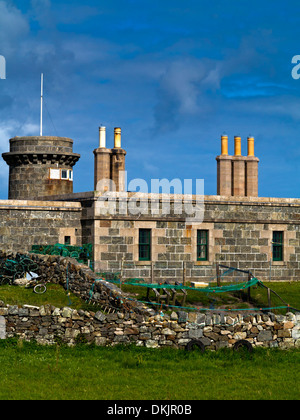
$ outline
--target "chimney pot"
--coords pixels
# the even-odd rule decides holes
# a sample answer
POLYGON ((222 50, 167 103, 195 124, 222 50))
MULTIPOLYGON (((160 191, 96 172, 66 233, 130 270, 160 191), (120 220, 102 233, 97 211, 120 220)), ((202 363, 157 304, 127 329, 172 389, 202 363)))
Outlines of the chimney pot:
POLYGON ((248 140, 248 156, 255 156, 254 153, 254 137, 250 136, 249 136, 247 140, 248 140))
POLYGON ((221 138, 221 155, 228 155, 228 136, 226 135, 222 135, 221 138))
POLYGON ((241 137, 239 136, 235 136, 234 139, 234 152, 235 156, 241 156, 241 137))
POLYGON ((115 128, 114 129, 114 148, 121 148, 121 128, 117 127, 115 128))
POLYGON ((100 128, 99 126, 99 147, 102 148, 106 148, 106 127, 101 126, 100 128))

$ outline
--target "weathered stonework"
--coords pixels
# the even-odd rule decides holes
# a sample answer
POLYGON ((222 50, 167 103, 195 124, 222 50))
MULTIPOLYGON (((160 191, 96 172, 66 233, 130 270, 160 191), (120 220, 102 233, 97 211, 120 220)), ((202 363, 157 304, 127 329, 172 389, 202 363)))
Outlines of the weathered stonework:
POLYGON ((44 244, 64 243, 64 236, 70 236, 72 245, 81 245, 81 205, 78 203, 55 202, 18 200, 0 200, 0 247, 7 250, 24 252, 31 250, 31 245, 44 244))
POLYGON ((66 138, 47 136, 15 137, 10 140, 10 151, 1 155, 9 166, 9 199, 16 199, 20 200, 29 199, 46 195, 63 194, 73 193, 73 180, 51 179, 50 172, 50 168, 59 168, 62 170, 71 170, 80 157, 80 155, 73 152, 73 140, 66 138))
MULTIPOLYGON (((89 207, 83 214, 83 225, 90 226, 90 239, 94 244, 94 255, 96 271, 121 271, 124 277, 141 277, 149 280, 154 278, 160 281, 167 280, 183 280, 183 262, 185 263, 186 279, 191 280, 203 279, 208 280, 215 276, 216 263, 219 263, 245 270, 249 270, 262 281, 271 280, 282 280, 297 281, 300 277, 300 199, 234 197, 204 196, 204 217, 202 223, 187 222, 186 214, 177 215, 174 210, 177 204, 182 201, 182 196, 175 196, 171 202, 169 214, 151 214, 151 194, 140 204, 148 207, 148 213, 140 215, 121 215, 117 207, 114 215, 101 215, 97 206, 100 195, 95 193, 89 197, 89 207), (151 261, 139 261, 138 251, 139 245, 138 233, 140 228, 151 229, 152 240, 151 247, 151 261), (197 243, 197 229, 208 230, 208 261, 197 261, 196 253, 197 243), (272 261, 272 231, 283 231, 283 261, 272 261)), ((88 199, 86 195, 82 203, 88 199)), ((129 200, 134 196, 129 194, 129 200)))
POLYGON ((71 238, 71 245, 93 244, 95 272, 120 272, 123 278, 142 278, 148 281, 208 281, 215 277, 217 263, 243 270, 250 270, 259 280, 296 281, 300 279, 300 199, 268 198, 258 197, 258 159, 254 154, 254 137, 248 137, 248 156, 241 156, 241 138, 236 135, 234 156, 228 156, 228 137, 224 134, 221 139, 221 155, 217 157, 217 196, 192 196, 188 204, 194 208, 203 202, 203 220, 197 223, 185 206, 186 196, 179 194, 150 194, 122 193, 124 177, 120 176, 125 167, 125 150, 121 148, 121 128, 115 128, 113 149, 106 148, 105 127, 99 127, 99 147, 93 151, 95 156, 94 186, 97 191, 72 194, 72 178, 65 180, 65 170, 70 171, 79 158, 79 154, 73 153, 73 140, 63 137, 15 137, 10 140, 10 151, 1 155, 10 167, 9 184, 9 197, 17 200, 0 201, 0 246, 7 249, 22 251, 30 250, 32 245, 53 245, 58 242, 63 243, 65 237, 71 238), (139 229, 151 229, 151 247, 149 260, 139 260, 139 229), (279 231, 283 234, 282 259, 274 261, 272 255, 273 231, 279 231), (197 230, 205 230, 207 234, 207 251, 204 259, 197 258, 197 230), (115 183, 117 192, 112 194, 107 202, 103 202, 106 185, 98 186, 106 177, 115 183), (55 179, 54 167, 60 169, 63 178, 55 179), (107 212, 99 205, 102 201, 107 208, 107 212), (26 198, 38 201, 20 201, 26 198), (49 179, 49 172, 52 167, 52 174, 49 179), (129 210, 133 204, 134 211, 129 210))
MULTIPOLYGON (((16 337, 26 340, 34 340, 42 344, 64 343, 70 345, 78 343, 93 343, 100 346, 123 344, 132 344, 154 348, 169 346, 183 349, 192 340, 199 340, 207 349, 216 350, 222 347, 232 347, 238 340, 246 340, 254 346, 287 348, 300 347, 300 316, 289 312, 284 316, 271 313, 226 313, 174 312, 170 314, 156 314, 154 310, 147 308, 144 304, 133 299, 127 300, 128 295, 124 293, 114 285, 100 279, 87 267, 69 258, 45 255, 27 254, 28 257, 38 264, 37 272, 43 280, 60 283, 68 290, 78 295, 83 299, 95 303, 103 309, 95 312, 71 309, 70 307, 58 308, 48 305, 37 307, 26 305, 22 307, 0 303, 0 339, 16 337)), ((1 257, 15 257, 1 251, 1 257)))
POLYGON ((37 307, 25 305, 21 308, 0 303, 0 317, 5 323, 5 334, 2 327, 2 338, 8 338, 17 337, 28 341, 35 340, 41 344, 50 344, 61 343, 72 345, 79 343, 87 343, 102 346, 111 346, 121 344, 133 344, 152 348, 165 347, 185 348, 191 340, 199 340, 207 350, 217 350, 224 347, 232 348, 239 340, 246 340, 254 347, 277 347, 281 349, 300 347, 300 316, 289 313, 285 316, 272 314, 264 315, 259 314, 246 316, 235 314, 228 316, 221 314, 208 315, 196 313, 186 314, 185 321, 181 321, 175 312, 171 316, 163 315, 139 314, 127 311, 108 314, 99 311, 95 313, 81 310, 77 311, 68 307, 58 308, 48 305, 37 307))

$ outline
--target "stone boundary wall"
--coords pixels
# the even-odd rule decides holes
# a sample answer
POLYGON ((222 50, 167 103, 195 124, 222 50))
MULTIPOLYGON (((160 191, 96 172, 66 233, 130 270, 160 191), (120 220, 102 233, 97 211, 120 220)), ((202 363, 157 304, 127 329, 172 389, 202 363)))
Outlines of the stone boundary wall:
POLYGON ((196 313, 174 312, 171 316, 151 315, 142 315, 135 312, 119 312, 107 314, 100 311, 95 313, 81 310, 75 310, 68 307, 56 308, 49 305, 35 307, 26 305, 21 308, 0 303, 0 339, 16 337, 26 340, 35 340, 40 344, 60 344, 75 345, 79 343, 93 343, 99 346, 111 346, 119 344, 133 344, 150 348, 167 347, 184 348, 192 340, 200 340, 206 349, 215 350, 224 347, 232 347, 238 340, 246 340, 254 347, 277 347, 281 349, 300 347, 300 316, 288 312, 285 316, 272 314, 264 315, 257 314, 245 316, 238 314, 227 316, 218 314, 208 315, 196 313))
MULTIPOLYGON (((153 309, 149 309, 143 304, 134 300, 126 301, 126 294, 115 286, 105 281, 96 281, 96 275, 87 267, 73 259, 57 256, 26 254, 31 259, 38 264, 37 274, 44 280, 62 284, 67 289, 87 300, 97 303, 103 309, 95 312, 71 309, 70 307, 58 308, 48 305, 37 307, 26 305, 19 307, 15 305, 6 305, 0 301, 0 339, 16 337, 26 340, 34 340, 42 344, 62 343, 72 345, 79 343, 93 343, 101 346, 121 344, 132 344, 154 348, 169 346, 182 349, 192 340, 200 340, 207 349, 216 350, 222 347, 231 347, 239 340, 247 340, 254 346, 287 348, 300 346, 300 314, 288 313, 284 316, 271 313, 266 314, 218 313, 205 314, 181 311, 157 315, 153 309)), ((14 258, 15 254, 0 252, 0 258, 14 258)))
POLYGON ((55 255, 42 255, 31 253, 23 253, 19 254, 0 250, 0 260, 7 260, 5 259, 17 260, 17 256, 21 255, 30 259, 36 267, 30 269, 39 276, 39 282, 48 282, 60 284, 68 291, 72 292, 84 300, 94 304, 106 311, 125 311, 132 310, 142 313, 147 310, 146 306, 141 303, 134 301, 127 301, 125 305, 124 295, 120 289, 114 285, 106 281, 98 279, 96 275, 88 266, 79 263, 74 259, 67 257, 63 257, 55 255))

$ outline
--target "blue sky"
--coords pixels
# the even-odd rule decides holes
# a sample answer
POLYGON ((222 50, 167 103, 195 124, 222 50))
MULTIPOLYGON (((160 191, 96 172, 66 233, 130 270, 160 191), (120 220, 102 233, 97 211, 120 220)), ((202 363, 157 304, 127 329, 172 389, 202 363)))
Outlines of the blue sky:
MULTIPOLYGON (((143 178, 150 184, 151 178, 183 179, 205 178, 205 194, 216 194, 216 157, 220 152, 220 137, 225 131, 229 137, 229 152, 233 155, 233 139, 236 134, 242 136, 242 154, 247 154, 247 135, 255 136, 255 154, 259 159, 259 196, 299 197, 300 151, 300 81, 292 78, 292 56, 300 54, 300 5, 298 1, 192 0, 108 0, 104 1, 0 0, 0 54, 6 58, 6 79, 0 80, 0 153, 8 151, 8 138, 18 135, 39 135, 40 73, 44 72, 44 92, 45 98, 43 134, 71 137, 74 141, 74 152, 82 154, 74 169, 74 192, 93 190, 93 151, 98 145, 98 128, 101 124, 107 126, 107 147, 113 147, 113 127, 122 127, 122 146, 127 151, 126 166, 129 181, 134 178, 143 178)), ((0 199, 7 199, 8 166, 0 159, 0 199)))

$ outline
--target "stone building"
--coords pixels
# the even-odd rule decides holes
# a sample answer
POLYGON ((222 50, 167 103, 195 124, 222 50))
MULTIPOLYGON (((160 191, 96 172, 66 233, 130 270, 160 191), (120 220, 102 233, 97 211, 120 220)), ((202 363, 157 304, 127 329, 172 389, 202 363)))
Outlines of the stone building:
POLYGON ((51 244, 68 242, 73 245, 93 243, 95 271, 121 271, 124 278, 143 278, 148 281, 181 280, 208 280, 215 276, 217 263, 250 271, 261 280, 284 280, 295 281, 300 279, 300 199, 258 197, 258 159, 254 153, 254 137, 248 137, 248 156, 241 156, 241 137, 234 137, 234 156, 228 155, 228 137, 223 135, 221 139, 221 153, 217 158, 217 196, 161 193, 138 194, 126 191, 125 172, 125 160, 126 152, 121 146, 121 128, 114 128, 114 148, 106 148, 106 127, 99 127, 99 147, 94 150, 94 191, 73 194, 73 167, 80 156, 73 151, 71 139, 55 137, 16 137, 10 140, 10 151, 2 155, 9 166, 9 200, 0 200, 0 247, 27 251, 35 244, 51 244))

